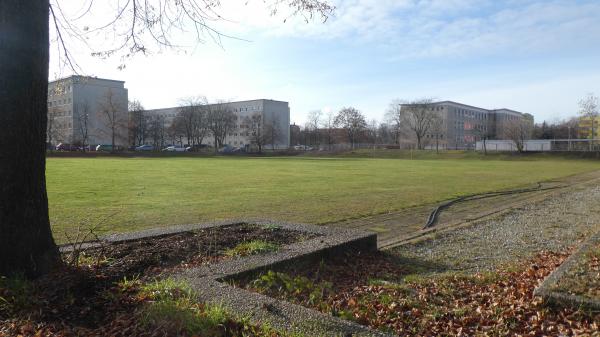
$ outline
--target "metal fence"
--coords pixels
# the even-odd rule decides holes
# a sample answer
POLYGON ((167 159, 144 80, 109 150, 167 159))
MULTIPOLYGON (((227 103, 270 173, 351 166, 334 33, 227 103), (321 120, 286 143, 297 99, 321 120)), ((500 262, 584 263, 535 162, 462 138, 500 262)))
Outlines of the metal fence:
MULTIPOLYGON (((523 145, 523 151, 528 152, 585 152, 600 151, 600 140, 582 139, 555 139, 553 140, 526 140, 523 145)), ((508 140, 489 140, 485 142, 485 148, 487 151, 510 152, 519 151, 514 141, 508 140)), ((483 141, 477 141, 476 146, 476 151, 484 151, 483 141)))

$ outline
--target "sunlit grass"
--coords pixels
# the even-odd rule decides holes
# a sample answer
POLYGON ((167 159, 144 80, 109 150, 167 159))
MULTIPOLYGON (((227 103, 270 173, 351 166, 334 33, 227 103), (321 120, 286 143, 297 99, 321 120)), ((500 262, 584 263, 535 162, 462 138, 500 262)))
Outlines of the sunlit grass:
POLYGON ((264 218, 296 222, 324 223, 343 219, 387 212, 418 205, 436 202, 461 195, 527 185, 542 180, 553 179, 600 168, 600 164, 594 161, 541 158, 537 160, 498 160, 470 158, 437 160, 433 159, 420 160, 352 158, 239 158, 210 157, 206 158, 47 158, 47 182, 51 221, 55 237, 64 242, 64 231, 72 231, 81 223, 98 224, 102 232, 120 232, 176 224, 240 218, 264 218))

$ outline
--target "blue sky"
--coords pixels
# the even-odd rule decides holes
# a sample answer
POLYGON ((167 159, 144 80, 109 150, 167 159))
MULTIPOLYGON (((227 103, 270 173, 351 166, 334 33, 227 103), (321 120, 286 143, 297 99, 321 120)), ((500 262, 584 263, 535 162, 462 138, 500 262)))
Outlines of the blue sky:
MULTIPOLYGON (((100 60, 89 57, 89 52, 74 47, 75 55, 85 74, 125 80, 131 98, 139 99, 148 109, 177 105, 179 98, 202 94, 211 99, 237 99, 269 98, 291 102, 292 121, 303 125, 307 113, 312 110, 336 111, 345 106, 353 106, 364 112, 369 119, 381 120, 389 103, 394 99, 412 99, 430 97, 489 108, 505 107, 533 114, 537 121, 571 117, 577 113, 577 100, 589 92, 600 92, 600 1, 470 0, 348 0, 333 1, 337 8, 334 15, 325 24, 316 19, 306 24, 299 17, 282 23, 285 13, 272 18, 259 0, 252 0, 248 3, 224 0, 221 12, 229 21, 216 24, 222 32, 250 41, 223 39, 222 46, 209 42, 179 51, 168 51, 131 59, 124 70, 117 70, 118 59, 100 60)), ((55 52, 51 57, 51 78, 68 75, 68 70, 58 67, 55 52)))

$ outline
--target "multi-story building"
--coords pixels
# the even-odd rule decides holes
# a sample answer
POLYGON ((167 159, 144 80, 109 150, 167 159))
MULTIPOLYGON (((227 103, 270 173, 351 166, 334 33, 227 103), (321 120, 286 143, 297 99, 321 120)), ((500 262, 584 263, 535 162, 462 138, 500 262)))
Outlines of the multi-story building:
MULTIPOLYGON (((433 145, 437 141, 440 146, 451 149, 451 148, 462 149, 475 147, 476 141, 484 138, 491 139, 508 139, 507 131, 512 124, 516 121, 521 121, 529 124, 533 127, 533 117, 532 115, 508 109, 486 109, 450 101, 441 101, 420 105, 405 104, 401 105, 401 113, 405 113, 416 106, 420 109, 426 109, 439 117, 437 128, 431 125, 428 129, 423 140, 426 145, 433 145)), ((411 131, 405 129, 403 132, 409 139, 412 135, 411 131)))
POLYGON ((582 139, 597 139, 600 133, 599 131, 600 123, 600 116, 598 116, 593 118, 589 117, 580 117, 578 123, 578 127, 577 131, 578 133, 578 137, 582 139))
POLYGON ((115 138, 115 145, 127 145, 128 91, 124 86, 124 82, 113 80, 82 76, 71 76, 48 83, 48 121, 47 140, 52 146, 60 143, 93 145, 104 144, 111 144, 114 130, 115 138))
MULTIPOLYGON (((271 144, 268 137, 263 145, 265 148, 286 149, 290 147, 290 111, 288 102, 279 101, 264 99, 240 101, 205 105, 201 108, 208 110, 215 109, 219 111, 229 112, 234 115, 235 123, 234 127, 230 129, 223 143, 235 147, 242 147, 251 146, 253 143, 252 131, 246 121, 253 116, 260 116, 262 125, 274 126, 277 130, 275 140, 275 144, 271 144)), ((168 108, 148 110, 144 111, 145 118, 149 119, 160 117, 167 128, 173 124, 180 115, 181 107, 168 108)), ((210 134, 204 138, 203 143, 214 147, 214 139, 210 134)), ((179 138, 183 146, 192 142, 184 138, 179 138)))

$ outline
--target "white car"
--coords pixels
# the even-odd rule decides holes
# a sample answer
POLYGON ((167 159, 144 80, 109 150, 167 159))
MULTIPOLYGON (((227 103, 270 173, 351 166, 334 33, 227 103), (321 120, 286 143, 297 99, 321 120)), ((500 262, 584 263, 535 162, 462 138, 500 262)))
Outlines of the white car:
POLYGON ((304 151, 309 151, 313 150, 313 148, 309 146, 303 145, 297 145, 293 147, 295 149, 293 150, 304 151))
POLYGON ((169 146, 165 148, 164 147, 163 151, 174 152, 185 152, 187 148, 175 146, 169 146))

